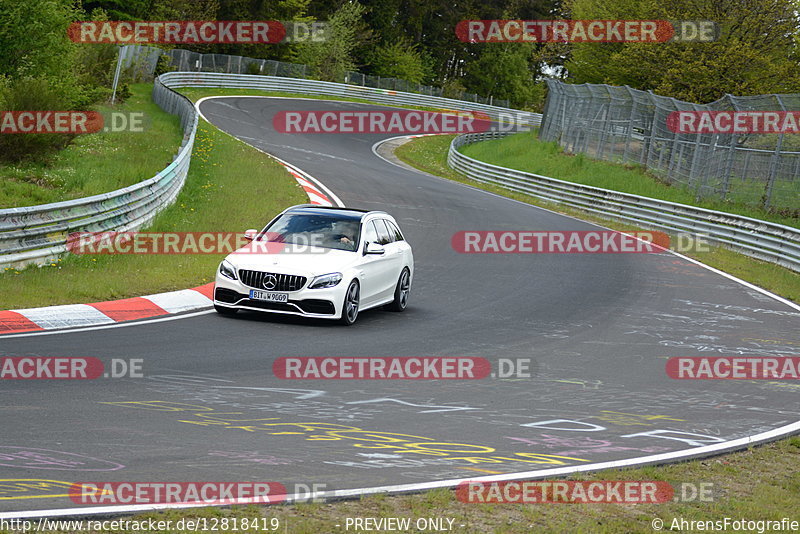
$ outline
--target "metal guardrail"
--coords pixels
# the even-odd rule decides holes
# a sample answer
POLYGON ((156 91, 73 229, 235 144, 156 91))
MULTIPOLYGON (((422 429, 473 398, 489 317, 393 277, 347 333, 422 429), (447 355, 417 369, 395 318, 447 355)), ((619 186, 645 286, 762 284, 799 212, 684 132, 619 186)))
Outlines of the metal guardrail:
POLYGON ((19 267, 33 263, 47 263, 65 252, 68 234, 74 232, 128 231, 138 229, 150 222, 157 214, 174 200, 182 187, 188 171, 195 137, 198 118, 193 104, 185 97, 173 91, 156 79, 153 92, 153 100, 167 112, 179 115, 184 132, 184 138, 177 155, 171 163, 154 177, 122 189, 103 194, 62 202, 26 207, 0 209, 0 267, 19 267))
POLYGON ((209 87, 254 89, 266 91, 273 91, 363 99, 371 102, 393 106, 414 106, 484 112, 494 120, 514 120, 516 124, 538 126, 541 122, 541 114, 490 105, 419 94, 339 83, 296 78, 272 76, 199 72, 170 72, 160 76, 160 80, 168 87, 209 87))
POLYGON ((167 112, 179 115, 184 129, 184 140, 173 162, 153 178, 113 192, 64 202, 0 210, 0 267, 19 267, 32 263, 46 264, 67 251, 66 241, 69 234, 75 232, 128 231, 143 227, 175 199, 182 187, 188 171, 196 131, 198 116, 191 101, 170 88, 175 87, 217 87, 255 89, 317 95, 356 98, 387 105, 416 106, 477 111, 482 111, 495 120, 511 120, 531 126, 541 124, 541 115, 507 108, 426 95, 322 81, 271 76, 192 72, 170 72, 162 75, 154 81, 153 100, 167 112))
POLYGON ((607 218, 619 219, 639 225, 672 233, 687 232, 702 236, 709 241, 729 247, 750 256, 777 264, 800 273, 800 229, 729 213, 721 212, 574 183, 494 165, 476 160, 461 153, 458 149, 465 145, 507 135, 501 131, 459 135, 451 143, 448 154, 448 166, 477 181, 491 184, 546 200, 579 208, 607 218))
MULTIPOLYGON (((48 260, 65 252, 67 234, 80 231, 134 230, 149 222, 177 196, 186 178, 198 120, 194 107, 188 99, 169 88, 176 87, 225 87, 356 98, 393 106, 419 106, 484 112, 495 121, 513 117, 517 124, 541 125, 542 115, 505 108, 432 96, 329 82, 269 76, 208 73, 173 72, 162 75, 155 82, 152 99, 166 111, 180 116, 184 130, 184 140, 175 161, 153 178, 113 192, 71 201, 37 206, 0 210, 0 266, 17 265, 48 260)), ((496 166, 475 160, 458 152, 459 146, 512 133, 494 131, 458 136, 451 145, 448 156, 450 166, 476 180, 491 183, 548 200, 573 206, 602 215, 668 231, 704 234, 710 240, 732 247, 750 255, 800 272, 800 230, 751 218, 582 185, 496 166)))
MULTIPOLYGON (((168 50, 144 45, 127 45, 122 47, 126 52, 123 58, 123 68, 138 78, 147 76, 151 80, 161 57, 166 56, 171 59, 171 70, 186 72, 204 72, 242 74, 255 74, 307 79, 312 78, 314 69, 305 64, 293 63, 224 54, 200 53, 178 48, 168 50)), ((376 76, 347 70, 336 82, 442 97, 445 91, 440 87, 428 86, 396 78, 376 76)), ((490 97, 486 97, 460 90, 451 90, 448 97, 460 101, 467 101, 504 107, 508 107, 509 100, 490 97)))

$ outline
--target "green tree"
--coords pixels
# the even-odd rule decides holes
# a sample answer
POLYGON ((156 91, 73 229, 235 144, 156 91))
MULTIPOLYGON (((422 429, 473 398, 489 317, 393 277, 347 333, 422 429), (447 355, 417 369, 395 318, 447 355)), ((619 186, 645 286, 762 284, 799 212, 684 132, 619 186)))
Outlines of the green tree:
POLYGON ((536 84, 535 66, 532 62, 534 47, 529 43, 485 43, 476 60, 467 65, 467 74, 466 79, 470 90, 484 96, 492 96, 496 98, 507 99, 517 106, 540 107, 543 91, 541 84, 536 84))
POLYGON ((356 70, 354 51, 361 41, 369 38, 368 28, 362 20, 366 8, 356 1, 351 1, 342 5, 329 19, 326 26, 324 39, 316 41, 311 40, 299 43, 294 52, 294 60, 307 65, 311 68, 314 75, 320 79, 330 81, 343 81, 346 72, 356 70))
POLYGON ((720 39, 710 43, 610 43, 604 44, 584 43, 572 45, 571 57, 566 63, 570 81, 577 83, 603 83, 625 85, 688 101, 703 103, 718 99, 725 94, 746 95, 795 92, 800 91, 800 67, 797 44, 799 22, 795 0, 755 0, 744 2, 737 0, 625 0, 612 4, 599 0, 565 0, 573 18, 684 20, 711 20, 719 23, 720 39))
POLYGON ((145 20, 151 17, 156 6, 154 0, 87 0, 83 2, 83 9, 88 13, 100 9, 104 11, 108 16, 108 20, 145 20))
POLYGON ((13 77, 40 76, 55 80, 69 72, 73 62, 77 45, 67 38, 67 29, 70 23, 78 18, 78 12, 74 8, 72 0, 29 0, 22 2, 15 0, 0 0, 0 46, 0 73, 13 77))
POLYGON ((418 49, 417 45, 407 43, 404 39, 377 47, 371 55, 369 62, 371 66, 373 74, 383 77, 393 77, 416 83, 422 83, 430 78, 431 72, 428 60, 418 49))

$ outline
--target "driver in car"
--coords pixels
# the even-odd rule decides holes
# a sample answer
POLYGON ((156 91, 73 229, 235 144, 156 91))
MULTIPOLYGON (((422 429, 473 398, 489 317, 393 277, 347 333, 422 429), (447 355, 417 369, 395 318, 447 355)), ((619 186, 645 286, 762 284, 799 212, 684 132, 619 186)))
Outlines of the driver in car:
POLYGON ((355 235, 357 232, 357 222, 350 222, 338 221, 333 225, 332 234, 338 241, 340 243, 347 245, 349 249, 354 249, 355 245, 355 235))

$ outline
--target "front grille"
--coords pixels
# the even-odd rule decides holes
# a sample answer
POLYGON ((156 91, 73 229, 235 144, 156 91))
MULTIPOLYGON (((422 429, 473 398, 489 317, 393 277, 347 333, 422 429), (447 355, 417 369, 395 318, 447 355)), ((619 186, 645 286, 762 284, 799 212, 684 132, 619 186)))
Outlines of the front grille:
POLYGON ((239 272, 239 277, 243 284, 258 289, 266 289, 263 284, 265 277, 271 275, 276 276, 277 282, 276 287, 268 289, 271 291, 278 291, 287 292, 300 290, 305 284, 307 279, 303 276, 272 273, 240 269, 239 272))

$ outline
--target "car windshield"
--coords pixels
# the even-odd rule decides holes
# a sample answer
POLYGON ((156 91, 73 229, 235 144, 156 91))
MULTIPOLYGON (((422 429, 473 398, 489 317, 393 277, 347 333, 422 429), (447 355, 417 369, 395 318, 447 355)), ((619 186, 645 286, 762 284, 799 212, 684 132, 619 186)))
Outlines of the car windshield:
POLYGON ((279 217, 266 230, 266 235, 261 238, 270 241, 314 246, 349 251, 356 251, 358 244, 360 225, 359 219, 331 214, 305 213, 294 213, 288 212, 279 217))

